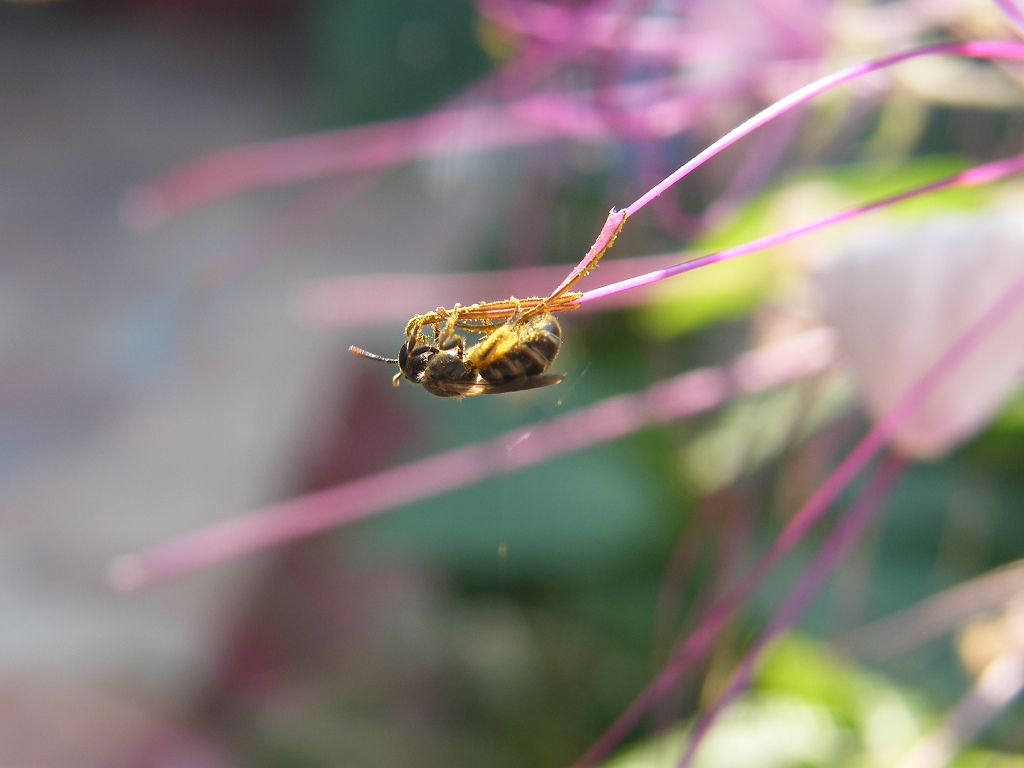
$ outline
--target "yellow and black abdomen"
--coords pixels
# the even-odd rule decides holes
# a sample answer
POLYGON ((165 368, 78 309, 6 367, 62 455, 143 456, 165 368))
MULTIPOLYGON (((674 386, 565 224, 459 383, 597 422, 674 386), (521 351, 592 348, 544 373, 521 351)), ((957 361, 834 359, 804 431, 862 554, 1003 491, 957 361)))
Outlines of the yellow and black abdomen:
POLYGON ((560 325, 553 315, 545 313, 532 317, 518 325, 513 319, 475 346, 470 352, 469 364, 475 368, 483 379, 496 384, 523 380, 543 374, 548 370, 558 353, 562 344, 560 325))

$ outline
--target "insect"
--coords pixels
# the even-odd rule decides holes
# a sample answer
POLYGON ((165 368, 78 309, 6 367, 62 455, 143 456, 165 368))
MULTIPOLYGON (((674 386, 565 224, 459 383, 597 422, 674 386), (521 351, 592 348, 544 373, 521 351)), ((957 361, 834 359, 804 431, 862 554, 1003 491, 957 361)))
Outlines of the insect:
POLYGON ((464 396, 522 391, 556 384, 563 380, 564 375, 546 375, 562 344, 560 324, 550 312, 543 312, 524 319, 516 313, 502 324, 487 332, 479 342, 467 348, 464 337, 454 331, 459 325, 460 306, 456 306, 443 326, 433 325, 432 335, 425 334, 419 322, 410 326, 407 336, 397 358, 384 358, 354 347, 349 348, 357 354, 390 363, 398 363, 400 371, 394 378, 396 386, 402 377, 420 385, 429 393, 441 397, 464 396))
POLYGON ((547 298, 515 299, 480 303, 465 307, 457 304, 451 311, 443 308, 412 318, 406 326, 406 339, 396 358, 384 357, 351 345, 350 351, 360 356, 400 366, 392 381, 396 387, 403 376, 438 397, 455 397, 523 391, 558 384, 564 379, 564 374, 546 374, 562 345, 560 325, 552 313, 574 309, 581 295, 568 290, 593 268, 612 243, 625 222, 625 213, 612 211, 620 215, 616 227, 603 244, 600 236, 585 258, 547 298), (468 347, 459 329, 483 335, 480 340, 468 347))

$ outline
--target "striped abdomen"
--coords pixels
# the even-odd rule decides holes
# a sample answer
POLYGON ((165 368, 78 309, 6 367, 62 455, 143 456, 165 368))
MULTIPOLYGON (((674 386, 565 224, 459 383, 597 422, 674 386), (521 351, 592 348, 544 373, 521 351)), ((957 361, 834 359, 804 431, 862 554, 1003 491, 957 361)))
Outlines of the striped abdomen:
POLYGON ((508 323, 470 349, 468 363, 477 370, 482 378, 493 383, 502 383, 520 380, 544 374, 553 362, 561 347, 560 325, 553 315, 546 313, 534 316, 522 324, 508 323))

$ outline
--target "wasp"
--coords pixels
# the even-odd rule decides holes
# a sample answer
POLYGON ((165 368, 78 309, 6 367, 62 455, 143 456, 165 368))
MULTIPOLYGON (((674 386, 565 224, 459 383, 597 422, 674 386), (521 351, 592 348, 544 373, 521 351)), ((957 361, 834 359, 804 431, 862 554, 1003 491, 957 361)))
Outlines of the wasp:
POLYGON ((603 254, 612 244, 625 222, 625 213, 612 211, 620 215, 615 229, 602 245, 600 237, 584 259, 548 297, 480 303, 465 307, 457 304, 452 310, 441 308, 412 318, 406 326, 406 339, 396 358, 384 357, 351 345, 350 351, 360 356, 400 366, 392 381, 395 386, 404 378, 423 387, 428 393, 441 397, 455 397, 523 391, 558 384, 565 378, 564 374, 546 374, 562 346, 561 327, 553 313, 574 309, 581 294, 569 290, 595 266, 603 254), (470 347, 459 330, 481 334, 482 338, 470 347))

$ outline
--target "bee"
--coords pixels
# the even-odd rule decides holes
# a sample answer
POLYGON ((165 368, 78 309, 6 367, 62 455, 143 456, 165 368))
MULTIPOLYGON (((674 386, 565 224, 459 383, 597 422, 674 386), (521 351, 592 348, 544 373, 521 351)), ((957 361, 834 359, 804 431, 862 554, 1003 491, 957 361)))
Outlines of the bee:
POLYGON ((626 212, 613 210, 615 228, 603 242, 601 236, 582 261, 548 297, 479 303, 466 307, 457 304, 451 311, 443 308, 412 318, 406 326, 406 339, 396 358, 384 357, 353 346, 348 349, 356 355, 400 366, 392 381, 395 386, 404 378, 423 387, 428 393, 441 397, 456 397, 524 391, 558 384, 565 378, 564 374, 547 374, 562 345, 561 328, 553 313, 574 309, 581 295, 568 290, 594 267, 615 239, 625 222, 626 212), (480 340, 468 347, 459 329, 483 335, 480 340))
POLYGON ((552 313, 544 311, 525 318, 517 312, 505 322, 490 330, 474 345, 467 347, 463 336, 454 331, 459 325, 460 308, 457 304, 442 328, 436 323, 429 338, 419 323, 412 323, 397 358, 385 358, 355 347, 349 347, 353 353, 399 366, 400 370, 393 380, 396 386, 402 377, 421 386, 429 393, 441 397, 454 397, 522 391, 557 384, 565 378, 563 374, 546 374, 562 346, 561 327, 552 313))

